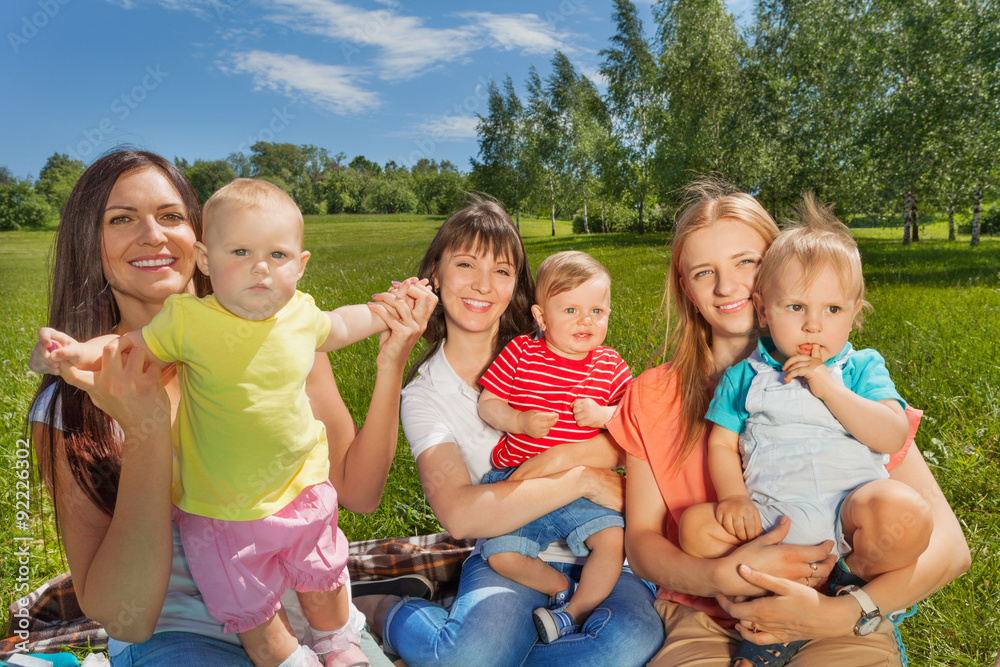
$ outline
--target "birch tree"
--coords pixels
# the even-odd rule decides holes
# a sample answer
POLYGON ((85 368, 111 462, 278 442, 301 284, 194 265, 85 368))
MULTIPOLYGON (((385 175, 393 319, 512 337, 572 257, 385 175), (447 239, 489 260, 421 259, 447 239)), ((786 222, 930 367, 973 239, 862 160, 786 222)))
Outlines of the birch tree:
POLYGON ((613 16, 618 31, 611 39, 611 46, 599 52, 604 60, 599 70, 608 82, 607 99, 615 134, 619 140, 621 162, 618 172, 622 187, 631 203, 638 208, 638 233, 644 233, 644 208, 649 195, 651 170, 656 147, 654 117, 658 102, 655 87, 656 68, 636 7, 630 0, 614 0, 615 8, 613 16))

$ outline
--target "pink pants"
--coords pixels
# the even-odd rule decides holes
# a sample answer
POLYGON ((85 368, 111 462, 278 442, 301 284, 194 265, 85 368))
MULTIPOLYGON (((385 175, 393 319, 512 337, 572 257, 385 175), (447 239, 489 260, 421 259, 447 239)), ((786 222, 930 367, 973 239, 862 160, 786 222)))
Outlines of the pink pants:
POLYGON ((190 514, 174 506, 173 517, 179 531, 193 578, 213 619, 223 623, 225 633, 240 633, 251 629, 270 619, 280 607, 279 597, 288 587, 300 591, 331 591, 350 582, 347 569, 348 541, 337 525, 337 494, 331 483, 327 481, 303 490, 294 500, 274 515, 251 521, 227 521, 190 514))

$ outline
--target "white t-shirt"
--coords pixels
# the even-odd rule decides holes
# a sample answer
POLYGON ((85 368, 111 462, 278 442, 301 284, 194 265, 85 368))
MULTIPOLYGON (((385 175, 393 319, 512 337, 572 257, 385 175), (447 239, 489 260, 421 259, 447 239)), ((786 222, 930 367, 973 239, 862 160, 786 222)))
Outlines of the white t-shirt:
MULTIPOLYGON (((403 389, 401 395, 401 421, 414 459, 427 450, 442 443, 454 443, 458 446, 473 483, 477 485, 491 468, 490 455, 503 433, 481 421, 478 411, 479 393, 458 376, 445 357, 443 340, 437 352, 422 365, 416 378, 403 389)), ((557 541, 540 555, 545 561, 583 563, 583 559, 576 558, 563 541, 557 541)), ((478 542, 474 553, 478 554, 479 546, 478 542)))

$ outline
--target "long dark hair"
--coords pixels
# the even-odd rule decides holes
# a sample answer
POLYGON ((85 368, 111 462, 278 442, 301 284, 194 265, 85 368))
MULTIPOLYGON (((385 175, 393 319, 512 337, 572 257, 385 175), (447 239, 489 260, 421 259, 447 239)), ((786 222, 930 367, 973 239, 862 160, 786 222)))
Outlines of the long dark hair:
MULTIPOLYGON (((64 208, 55 244, 54 268, 50 290, 48 325, 82 341, 113 332, 120 322, 120 312, 103 271, 101 255, 103 214, 113 187, 123 173, 136 169, 156 168, 166 176, 180 195, 197 238, 202 238, 200 203, 191 184, 174 164, 154 153, 126 148, 114 150, 100 157, 83 173, 71 192, 64 208)), ((70 469, 75 480, 93 503, 110 516, 114 512, 121 467, 122 435, 116 423, 94 406, 86 392, 65 383, 59 376, 48 375, 43 378, 34 401, 51 386, 55 386, 47 411, 42 441, 37 444, 40 471, 55 498, 55 424, 59 424, 70 469)), ((196 270, 194 280, 196 292, 201 296, 208 292, 208 278, 196 270)))
MULTIPOLYGON (((533 332, 534 321, 530 311, 534 295, 534 284, 523 243, 513 222, 503 206, 494 200, 470 194, 469 204, 449 217, 439 229, 423 257, 418 272, 418 277, 432 280, 444 254, 450 251, 472 251, 478 254, 489 253, 498 258, 506 258, 515 268, 516 285, 510 302, 500 319, 498 332, 491 357, 496 357, 506 344, 519 335, 533 332)), ((406 378, 407 383, 416 375, 421 365, 438 350, 447 333, 444 306, 439 302, 429 320, 424 335, 430 346, 420 359, 411 367, 406 378)))

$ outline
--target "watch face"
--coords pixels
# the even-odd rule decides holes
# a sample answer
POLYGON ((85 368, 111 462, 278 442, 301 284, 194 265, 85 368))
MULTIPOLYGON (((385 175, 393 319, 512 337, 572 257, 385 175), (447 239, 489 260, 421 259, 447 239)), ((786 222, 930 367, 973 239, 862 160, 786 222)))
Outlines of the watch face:
POLYGON ((882 619, 882 617, 876 613, 872 613, 864 616, 859 621, 856 627, 857 634, 861 636, 865 636, 875 631, 879 625, 882 619))

